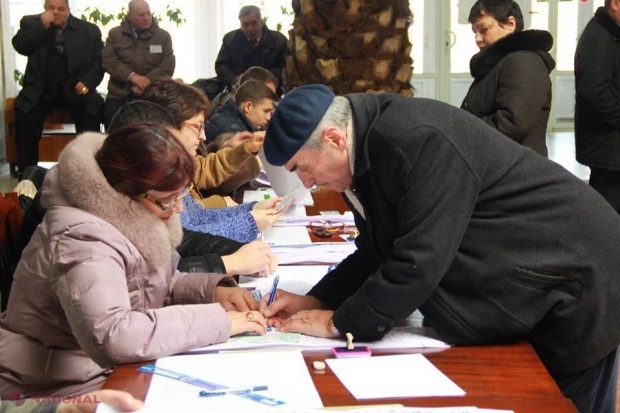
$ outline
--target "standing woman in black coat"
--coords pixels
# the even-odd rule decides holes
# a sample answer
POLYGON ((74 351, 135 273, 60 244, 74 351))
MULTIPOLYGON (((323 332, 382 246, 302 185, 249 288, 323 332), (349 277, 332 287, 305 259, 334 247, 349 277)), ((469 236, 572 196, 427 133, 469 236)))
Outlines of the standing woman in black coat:
POLYGON ((547 124, 550 112, 552 92, 549 74, 555 66, 555 62, 548 52, 553 47, 553 38, 549 32, 540 30, 523 30, 523 17, 519 6, 514 0, 477 0, 471 10, 468 20, 472 25, 476 43, 480 50, 470 61, 470 69, 474 81, 460 107, 471 113, 515 141, 547 157, 546 136, 547 124))

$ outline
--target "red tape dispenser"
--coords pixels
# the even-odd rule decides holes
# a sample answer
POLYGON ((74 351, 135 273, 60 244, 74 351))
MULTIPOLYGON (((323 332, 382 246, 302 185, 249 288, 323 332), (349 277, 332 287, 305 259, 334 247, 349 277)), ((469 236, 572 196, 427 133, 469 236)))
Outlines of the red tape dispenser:
POLYGON ((333 355, 337 358, 358 357, 368 357, 372 355, 371 349, 367 346, 353 346, 353 335, 350 333, 346 333, 347 341, 347 347, 332 347, 332 351, 333 355))

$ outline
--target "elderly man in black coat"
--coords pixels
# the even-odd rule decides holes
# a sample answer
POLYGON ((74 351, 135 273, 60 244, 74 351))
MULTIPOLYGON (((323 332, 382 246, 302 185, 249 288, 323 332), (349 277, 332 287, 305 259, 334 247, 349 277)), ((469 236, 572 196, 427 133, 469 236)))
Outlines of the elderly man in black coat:
POLYGON ((100 31, 95 25, 76 18, 70 14, 68 0, 46 0, 43 14, 24 16, 21 20, 19 30, 13 38, 12 43, 17 52, 28 57, 23 86, 15 101, 16 116, 15 123, 19 170, 23 171, 28 166, 36 165, 38 161, 38 142, 42 133, 44 121, 51 110, 56 107, 67 107, 75 120, 77 132, 100 131, 100 109, 104 101, 95 90, 104 77, 101 65, 102 40, 100 31))
POLYGON ((282 93, 282 69, 286 66, 285 59, 287 48, 287 40, 281 33, 269 30, 262 20, 260 9, 255 6, 243 6, 239 13, 241 28, 230 32, 224 36, 222 45, 215 62, 215 69, 218 79, 231 90, 240 76, 249 68, 253 66, 259 66, 265 68, 275 75, 278 80, 278 94, 282 93))
POLYGON ((338 98, 324 85, 305 85, 287 94, 277 107, 267 129, 264 148, 267 161, 297 173, 306 187, 321 185, 343 193, 360 233, 356 240, 357 250, 329 273, 304 297, 280 291, 271 306, 261 303, 261 310, 280 331, 294 331, 322 337, 337 337, 349 332, 360 341, 380 339, 418 308, 443 340, 455 345, 476 345, 528 339, 566 397, 574 401, 581 412, 614 413, 615 405, 618 345, 620 341, 620 218, 599 194, 559 165, 518 144, 466 112, 437 101, 393 95, 353 94, 338 98))

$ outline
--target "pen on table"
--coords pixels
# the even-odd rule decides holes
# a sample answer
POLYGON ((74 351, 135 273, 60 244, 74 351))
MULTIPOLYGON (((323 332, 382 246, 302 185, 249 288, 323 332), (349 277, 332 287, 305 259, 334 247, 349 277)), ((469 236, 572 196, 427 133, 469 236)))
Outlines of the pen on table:
POLYGON ((270 306, 273 302, 275 298, 276 294, 277 287, 279 280, 279 276, 276 276, 274 280, 270 295, 269 299, 267 303, 267 306, 270 306))
POLYGON ((209 391, 199 391, 199 397, 207 397, 218 396, 227 394, 244 393, 258 391, 268 390, 268 385, 260 385, 258 386, 254 386, 242 388, 230 388, 216 389, 209 391))

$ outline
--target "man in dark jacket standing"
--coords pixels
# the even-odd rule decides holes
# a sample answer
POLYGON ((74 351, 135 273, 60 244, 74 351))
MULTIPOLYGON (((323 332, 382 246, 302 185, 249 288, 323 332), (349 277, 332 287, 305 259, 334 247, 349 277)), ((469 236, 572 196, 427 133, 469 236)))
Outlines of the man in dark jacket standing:
POLYGON ((606 0, 604 7, 599 8, 584 30, 578 42, 575 57, 575 74, 576 96, 575 120, 576 156, 577 161, 590 167, 591 172, 589 184, 603 196, 620 215, 620 39, 620 3, 616 0, 606 0))
POLYGON ((518 144, 464 111, 436 101, 392 95, 353 94, 338 98, 324 85, 305 85, 287 94, 277 107, 267 129, 264 148, 267 161, 297 173, 306 188, 318 184, 343 193, 360 233, 356 240, 357 249, 303 297, 280 291, 270 307, 261 301, 261 310, 282 331, 295 331, 317 336, 337 337, 349 332, 359 341, 380 339, 418 308, 442 339, 454 345, 478 345, 528 339, 565 396, 571 399, 582 413, 615 413, 617 350, 620 339, 620 266, 620 218, 596 192, 559 165, 518 144))
POLYGON ((469 21, 475 34, 475 40, 480 52, 473 56, 470 62, 470 70, 474 80, 463 102, 461 107, 484 121, 488 124, 522 145, 530 148, 547 158, 546 135, 547 124, 550 112, 552 95, 549 74, 555 67, 555 62, 549 53, 553 45, 553 38, 549 32, 542 30, 524 30, 523 16, 519 5, 513 0, 478 0, 470 10, 469 21))
POLYGON ((281 92, 282 86, 282 70, 285 66, 285 57, 287 49, 287 40, 281 33, 269 30, 262 20, 260 9, 255 6, 243 6, 239 13, 241 28, 230 32, 225 35, 215 63, 215 69, 219 80, 231 91, 239 76, 252 66, 259 66, 265 68, 275 75, 278 80, 278 91, 281 92))
POLYGON ((89 131, 100 131, 100 110, 103 100, 97 93, 96 89, 103 77, 101 62, 102 43, 100 30, 94 25, 76 18, 70 14, 68 0, 45 0, 43 14, 24 16, 20 22, 20 28, 12 40, 15 50, 28 58, 22 89, 15 100, 16 117, 15 121, 19 171, 23 171, 29 166, 37 165, 38 159, 38 143, 42 133, 44 120, 52 109, 58 107, 65 107, 69 109, 75 122, 78 133, 89 131))
POLYGON ((108 95, 106 99, 104 113, 104 122, 107 130, 115 113, 124 103, 142 95, 143 90, 156 78, 173 75, 176 63, 170 34, 158 26, 157 22, 153 20, 149 5, 145 0, 131 0, 128 5, 128 13, 121 25, 110 30, 103 54, 102 62, 104 70, 110 74, 108 86, 108 95))

